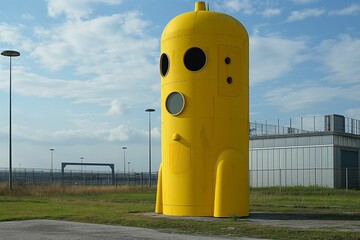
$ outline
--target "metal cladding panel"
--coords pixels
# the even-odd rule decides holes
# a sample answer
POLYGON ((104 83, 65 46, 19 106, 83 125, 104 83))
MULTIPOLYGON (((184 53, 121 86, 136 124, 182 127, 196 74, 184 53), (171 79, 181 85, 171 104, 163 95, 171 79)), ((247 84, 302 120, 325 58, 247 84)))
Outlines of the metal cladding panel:
MULTIPOLYGON (((250 176, 252 187, 283 186, 313 186, 313 185, 329 187, 334 187, 334 148, 332 143, 333 137, 328 135, 321 136, 297 136, 290 140, 288 136, 286 140, 280 138, 270 139, 272 138, 265 139, 261 142, 277 142, 277 146, 273 147, 250 148, 251 157, 250 160, 251 169, 250 176), (301 143, 309 143, 306 145, 294 145, 294 142, 301 143), (288 145, 279 146, 281 143, 287 143, 288 145), (313 146, 308 144, 313 142, 313 146)), ((250 140, 254 142, 258 140, 250 140)))

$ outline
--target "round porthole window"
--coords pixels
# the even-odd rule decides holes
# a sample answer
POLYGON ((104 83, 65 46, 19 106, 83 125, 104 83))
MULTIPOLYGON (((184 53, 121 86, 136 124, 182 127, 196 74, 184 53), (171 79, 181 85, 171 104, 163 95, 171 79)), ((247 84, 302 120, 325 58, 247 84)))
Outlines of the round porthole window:
POLYGON ((184 108, 185 103, 185 99, 183 95, 181 93, 177 92, 174 92, 170 93, 166 100, 166 108, 169 113, 173 115, 177 115, 181 113, 184 108))
POLYGON ((160 58, 160 71, 162 76, 165 76, 167 74, 169 67, 169 61, 168 56, 164 53, 163 53, 160 58))
POLYGON ((187 69, 191 71, 197 71, 203 68, 206 62, 206 57, 205 53, 202 49, 197 47, 194 47, 187 50, 184 57, 184 63, 187 69))

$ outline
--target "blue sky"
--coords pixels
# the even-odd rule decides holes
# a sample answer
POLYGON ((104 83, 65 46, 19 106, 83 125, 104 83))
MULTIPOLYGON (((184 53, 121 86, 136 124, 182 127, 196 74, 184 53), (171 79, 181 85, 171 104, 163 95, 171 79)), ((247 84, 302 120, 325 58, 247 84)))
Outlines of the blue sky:
MULTIPOLYGON (((3 0, 0 12, 0 50, 13 49, 21 52, 21 56, 13 59, 13 167, 32 168, 50 168, 50 148, 55 148, 55 168, 59 168, 62 161, 79 162, 82 156, 88 162, 107 162, 116 164, 116 169, 123 170, 123 146, 127 146, 126 159, 135 171, 148 171, 148 157, 147 153, 148 115, 144 110, 151 107, 157 110, 152 115, 153 155, 153 170, 157 170, 160 160, 160 128, 159 41, 162 30, 170 19, 181 13, 193 10, 195 1, 185 0, 60 0, 34 1, 3 0)), ((283 119, 311 115, 340 114, 360 119, 360 1, 340 0, 231 0, 225 1, 209 0, 210 10, 224 12, 238 19, 247 28, 250 39, 250 117, 252 121, 275 123, 278 118, 283 119)), ((8 110, 9 62, 7 58, 0 56, 0 168, 8 167, 8 110)))

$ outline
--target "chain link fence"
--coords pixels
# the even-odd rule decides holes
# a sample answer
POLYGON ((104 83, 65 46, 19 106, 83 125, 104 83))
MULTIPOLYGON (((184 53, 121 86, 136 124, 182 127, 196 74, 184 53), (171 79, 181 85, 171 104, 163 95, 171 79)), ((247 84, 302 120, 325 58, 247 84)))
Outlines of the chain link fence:
MULTIPOLYGON (((360 168, 344 168, 340 169, 328 168, 309 168, 307 169, 283 169, 249 170, 249 183, 251 188, 264 187, 279 187, 280 190, 283 187, 300 186, 309 187, 307 186, 322 187, 352 189, 360 189, 360 168)), ((112 185, 121 186, 149 186, 149 174, 145 172, 137 172, 123 173, 117 172, 113 178, 111 172, 91 171, 81 171, 69 170, 65 171, 63 176, 60 170, 56 170, 52 171, 47 169, 13 169, 13 185, 49 185, 53 184, 72 185, 103 186, 108 186, 112 185)), ((9 174, 8 169, 4 168, 0 170, 0 183, 8 183, 8 178, 9 174)), ((156 186, 158 177, 157 172, 151 173, 151 185, 156 186)))
MULTIPOLYGON (((13 169, 12 173, 13 183, 15 185, 52 185, 50 184, 75 185, 100 186, 108 186, 112 185, 121 186, 149 186, 149 172, 136 172, 124 173, 116 172, 114 178, 111 172, 97 171, 91 171, 67 170, 62 174, 61 170, 38 169, 22 168, 20 169, 13 169)), ((0 183, 8 183, 9 179, 9 172, 7 168, 0 169, 0 183)), ((151 173, 151 185, 155 186, 157 182, 157 172, 151 173)))

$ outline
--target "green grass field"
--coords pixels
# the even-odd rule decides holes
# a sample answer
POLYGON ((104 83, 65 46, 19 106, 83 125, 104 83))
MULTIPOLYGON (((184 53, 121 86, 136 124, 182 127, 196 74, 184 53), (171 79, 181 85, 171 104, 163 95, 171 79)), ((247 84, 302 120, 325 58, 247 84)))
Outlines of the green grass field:
MULTIPOLYGON (((11 193, 7 191, 6 186, 0 186, 0 221, 6 221, 36 219, 50 219, 131 226, 159 229, 163 231, 194 234, 211 235, 217 234, 231 236, 254 237, 274 239, 360 239, 360 232, 342 232, 330 229, 324 229, 308 230, 284 227, 271 227, 250 223, 245 219, 231 218, 213 222, 193 220, 157 218, 140 214, 147 212, 153 212, 155 203, 155 189, 100 187, 68 187, 64 188, 60 186, 26 187, 16 186, 11 193)), ((350 191, 327 189, 299 188, 283 188, 281 192, 277 189, 268 188, 264 189, 252 189, 250 197, 250 212, 295 213, 308 214, 317 219, 351 220, 360 222, 360 191, 350 191)))

